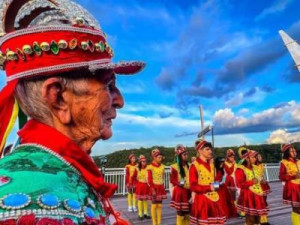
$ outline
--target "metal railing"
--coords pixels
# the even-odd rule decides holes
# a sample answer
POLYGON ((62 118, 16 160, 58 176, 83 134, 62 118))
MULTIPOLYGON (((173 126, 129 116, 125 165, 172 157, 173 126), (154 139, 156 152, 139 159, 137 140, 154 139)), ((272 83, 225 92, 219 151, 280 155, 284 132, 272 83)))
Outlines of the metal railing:
MULTIPOLYGON (((106 168, 104 172, 105 177, 105 181, 109 183, 113 183, 118 185, 118 188, 115 194, 116 195, 123 195, 127 194, 127 192, 125 182, 125 168, 106 168)), ((265 176, 267 181, 271 182, 275 181, 279 181, 279 164, 265 164, 265 176)), ((166 190, 169 190, 170 172, 170 167, 166 167, 165 170, 164 183, 166 190)))

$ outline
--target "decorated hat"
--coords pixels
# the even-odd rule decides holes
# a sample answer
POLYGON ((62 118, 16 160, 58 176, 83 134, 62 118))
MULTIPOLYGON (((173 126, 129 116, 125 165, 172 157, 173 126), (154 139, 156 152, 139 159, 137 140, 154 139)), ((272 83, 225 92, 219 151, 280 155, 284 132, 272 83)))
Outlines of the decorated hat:
POLYGON ((255 156, 259 153, 253 150, 248 150, 247 153, 244 154, 240 157, 243 159, 244 159, 255 156))
POLYGON ((153 149, 152 152, 152 157, 154 158, 160 155, 162 155, 162 154, 159 149, 155 148, 157 149, 153 149))
POLYGON ((210 142, 205 141, 207 140, 201 139, 197 139, 195 142, 195 150, 197 151, 203 148, 206 144, 210 144, 210 142))
POLYGON ((235 154, 234 150, 230 149, 228 149, 226 153, 226 158, 230 157, 235 155, 235 154))
POLYGON ((128 157, 128 158, 130 161, 132 157, 135 157, 135 154, 131 153, 128 157))
POLYGON ((100 26, 93 16, 88 13, 84 8, 72 1, 68 0, 6 0, 1 2, 0 11, 0 66, 5 70, 7 84, 0 93, 0 152, 3 147, 7 137, 12 128, 18 114, 18 104, 13 96, 14 90, 19 80, 35 77, 43 77, 78 70, 89 70, 92 74, 99 70, 111 70, 117 74, 133 74, 138 72, 144 68, 145 63, 138 61, 121 62, 115 63, 112 60, 114 54, 112 49, 107 40, 107 36, 102 30, 100 26))
POLYGON ((177 156, 185 152, 187 152, 186 148, 182 145, 180 144, 178 144, 175 148, 175 153, 177 156))
POLYGON ((146 157, 144 155, 140 155, 139 158, 140 163, 142 161, 146 161, 146 157))
POLYGON ((281 147, 281 151, 284 152, 290 148, 294 147, 290 144, 286 143, 287 144, 282 144, 281 147))
POLYGON ((248 149, 244 146, 240 147, 239 146, 238 153, 239 157, 242 158, 242 157, 243 153, 242 155, 243 151, 249 151, 249 149, 248 149))

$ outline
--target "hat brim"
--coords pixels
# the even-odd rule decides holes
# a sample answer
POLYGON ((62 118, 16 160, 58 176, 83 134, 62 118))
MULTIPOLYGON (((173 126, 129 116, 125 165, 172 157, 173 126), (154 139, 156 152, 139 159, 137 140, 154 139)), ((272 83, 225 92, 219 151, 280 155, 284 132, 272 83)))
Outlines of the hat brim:
POLYGON ((138 61, 126 61, 128 62, 120 61, 122 62, 115 63, 111 63, 97 64, 89 67, 89 70, 93 72, 99 70, 113 70, 116 74, 123 75, 132 75, 137 73, 141 71, 145 68, 146 64, 144 62, 138 61))

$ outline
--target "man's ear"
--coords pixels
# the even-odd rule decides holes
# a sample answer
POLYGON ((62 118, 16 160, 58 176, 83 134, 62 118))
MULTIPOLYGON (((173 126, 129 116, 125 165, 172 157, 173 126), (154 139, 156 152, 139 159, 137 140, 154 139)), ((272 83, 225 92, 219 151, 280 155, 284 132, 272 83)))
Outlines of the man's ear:
POLYGON ((71 119, 71 115, 70 108, 65 95, 64 96, 65 91, 65 87, 62 82, 59 78, 49 78, 43 83, 42 88, 42 97, 47 105, 48 105, 51 112, 62 124, 66 124, 70 123, 71 119))

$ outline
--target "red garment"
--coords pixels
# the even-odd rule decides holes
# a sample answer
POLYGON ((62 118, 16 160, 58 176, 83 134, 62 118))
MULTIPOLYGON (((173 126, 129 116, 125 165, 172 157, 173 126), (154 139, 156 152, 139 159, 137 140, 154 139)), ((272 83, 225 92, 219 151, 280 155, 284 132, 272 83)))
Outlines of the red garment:
MULTIPOLYGON (((227 186, 226 183, 222 183, 221 185, 220 183, 220 189, 219 187, 218 193, 220 198, 220 202, 222 206, 227 219, 235 217, 237 217, 237 210, 235 206, 234 202, 232 199, 227 186)), ((222 171, 218 170, 216 174, 216 176, 215 181, 222 182, 224 174, 223 176, 222 171)))
POLYGON ((234 178, 235 164, 233 164, 230 168, 225 162, 224 167, 224 169, 226 173, 225 183, 229 189, 233 189, 231 190, 236 191, 236 187, 235 183, 234 178))
POLYGON ((135 166, 136 168, 136 163, 132 164, 128 164, 126 167, 125 174, 125 180, 126 186, 128 190, 129 193, 134 193, 136 188, 137 180, 136 181, 137 173, 137 169, 135 169, 133 174, 132 175, 131 177, 130 174, 130 168, 131 166, 135 166))
MULTIPOLYGON (((148 197, 149 200, 156 201, 162 201, 163 199, 167 199, 167 196, 166 191, 164 185, 165 184, 154 184, 153 182, 152 171, 150 170, 148 170, 148 178, 147 176, 148 183, 150 187, 150 193, 148 197)), ((151 165, 154 167, 160 167, 160 165, 158 165, 152 162, 151 165)), ((162 179, 164 180, 164 172, 162 175, 162 179)))
POLYGON ((104 197, 107 198, 111 197, 114 193, 117 187, 117 185, 106 183, 101 173, 96 165, 90 156, 71 140, 66 136, 61 133, 52 127, 49 126, 32 119, 26 123, 24 127, 18 133, 22 144, 32 144, 39 145, 43 146, 56 153, 62 157, 73 166, 80 172, 84 180, 90 185, 104 197))
MULTIPOLYGON (((211 191, 211 186, 209 185, 202 185, 198 184, 198 173, 196 167, 192 164, 190 168, 190 175, 189 180, 190 178, 190 188, 191 192, 195 192, 201 194, 203 194, 211 191)), ((203 164, 210 172, 210 168, 209 163, 207 163, 203 162, 200 158, 195 159, 200 163, 203 164)))
MULTIPOLYGON (((221 225, 225 224, 226 218, 225 214, 223 210, 224 206, 222 206, 220 200, 215 202, 207 198, 204 194, 212 191, 210 185, 202 185, 198 183, 198 172, 196 167, 193 163, 190 168, 189 178, 190 180, 190 186, 191 192, 195 192, 195 196, 192 203, 191 207, 190 216, 190 220, 191 224, 200 225, 221 225)), ((197 157, 197 162, 205 167, 209 171, 211 171, 211 167, 209 162, 205 162, 198 158, 197 157)))
MULTIPOLYGON (((283 191, 283 203, 286 204, 290 205, 293 207, 300 207, 300 185, 292 183, 291 181, 294 179, 296 179, 296 176, 292 176, 287 174, 287 170, 284 164, 282 163, 280 163, 279 179, 284 182, 283 191)), ((292 162, 294 161, 290 160, 288 160, 292 162)))
POLYGON ((136 189, 136 193, 135 191, 136 197, 136 199, 139 200, 148 200, 150 192, 150 188, 148 184, 147 183, 137 182, 136 189))
POLYGON ((185 188, 181 186, 180 185, 180 181, 179 183, 178 178, 180 175, 177 170, 171 167, 170 180, 171 183, 174 187, 173 193, 171 199, 170 206, 174 208, 178 211, 183 212, 189 212, 190 210, 190 205, 189 201, 191 197, 191 194, 190 189, 185 188))
POLYGON ((248 188, 254 184, 252 180, 247 182, 246 178, 246 174, 245 174, 243 169, 239 168, 238 168, 235 175, 236 179, 236 183, 237 187, 241 189, 240 192, 237 203, 237 210, 238 212, 242 212, 248 215, 256 216, 260 216, 267 215, 269 210, 267 204, 263 195, 260 195, 256 194, 248 188))
MULTIPOLYGON (((150 187, 148 183, 147 182, 143 182, 139 181, 137 175, 138 177, 138 170, 136 170, 133 176, 133 179, 137 180, 136 186, 136 190, 135 192, 137 200, 148 200, 150 193, 150 187)), ((145 169, 146 171, 146 169, 144 166, 140 172, 145 169)))

